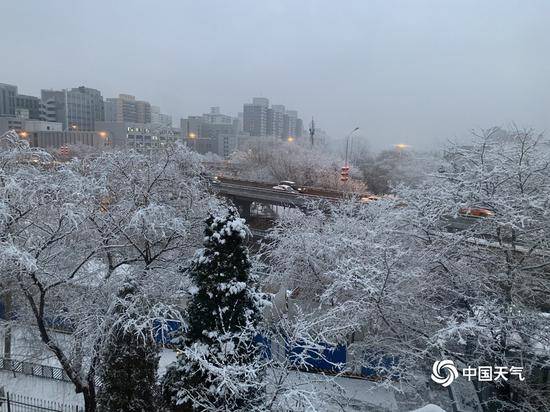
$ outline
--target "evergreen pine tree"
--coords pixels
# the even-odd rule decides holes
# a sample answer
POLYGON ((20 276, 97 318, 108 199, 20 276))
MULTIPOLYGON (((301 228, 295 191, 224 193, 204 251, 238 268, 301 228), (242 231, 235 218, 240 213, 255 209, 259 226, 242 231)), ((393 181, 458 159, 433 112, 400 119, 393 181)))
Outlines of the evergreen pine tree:
POLYGON ((140 329, 133 321, 140 317, 144 308, 140 304, 139 289, 134 279, 127 278, 118 293, 118 298, 110 313, 111 321, 106 340, 102 350, 99 374, 101 385, 98 395, 98 411, 134 412, 158 410, 155 406, 156 378, 159 359, 158 349, 151 334, 151 329, 140 329))
POLYGON ((168 370, 164 384, 164 393, 171 397, 172 405, 177 404, 176 410, 197 410, 220 411, 254 410, 262 402, 263 378, 263 366, 254 339, 259 318, 260 301, 249 274, 250 265, 248 250, 244 244, 248 230, 243 219, 239 218, 235 210, 230 209, 225 217, 210 215, 206 221, 204 248, 199 251, 191 262, 190 275, 194 283, 190 291, 193 296, 188 307, 188 330, 184 338, 184 344, 175 366, 168 370))

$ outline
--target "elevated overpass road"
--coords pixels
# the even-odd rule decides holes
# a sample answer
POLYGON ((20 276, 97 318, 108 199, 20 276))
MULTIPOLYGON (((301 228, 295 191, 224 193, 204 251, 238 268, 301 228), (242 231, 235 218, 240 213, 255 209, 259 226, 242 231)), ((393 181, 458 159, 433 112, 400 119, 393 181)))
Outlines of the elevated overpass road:
POLYGON ((218 178, 218 182, 213 185, 213 189, 218 193, 238 199, 261 202, 278 205, 299 207, 312 200, 323 200, 334 201, 344 197, 344 192, 328 191, 320 189, 305 187, 301 193, 293 192, 288 192, 272 188, 275 184, 225 178, 218 178))

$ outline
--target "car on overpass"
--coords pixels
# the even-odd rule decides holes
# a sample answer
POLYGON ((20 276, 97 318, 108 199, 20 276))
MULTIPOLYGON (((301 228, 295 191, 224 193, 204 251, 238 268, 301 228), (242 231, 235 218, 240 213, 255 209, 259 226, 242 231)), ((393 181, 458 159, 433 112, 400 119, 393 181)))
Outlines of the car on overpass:
POLYGON ((281 184, 273 186, 273 189, 283 191, 290 193, 297 193, 299 192, 292 187, 292 186, 285 184, 281 184))
POLYGON ((298 192, 302 192, 302 188, 298 186, 296 182, 287 180, 283 180, 285 181, 282 181, 277 185, 273 187, 278 189, 279 190, 291 191, 287 188, 289 187, 294 191, 298 192))

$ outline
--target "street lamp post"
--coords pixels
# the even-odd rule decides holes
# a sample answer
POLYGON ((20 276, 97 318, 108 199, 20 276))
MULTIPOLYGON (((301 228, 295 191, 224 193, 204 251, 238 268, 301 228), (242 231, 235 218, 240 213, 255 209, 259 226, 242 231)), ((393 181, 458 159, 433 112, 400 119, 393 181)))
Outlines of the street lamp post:
POLYGON ((356 127, 347 135, 346 140, 346 145, 345 164, 341 170, 341 176, 340 180, 343 182, 347 182, 349 179, 349 166, 348 161, 349 145, 350 139, 352 135, 355 131, 359 130, 359 127, 356 127))
POLYGON ((346 148, 345 161, 345 165, 346 167, 349 166, 348 163, 348 159, 349 145, 350 139, 353 133, 360 129, 358 128, 360 127, 356 127, 347 135, 346 142, 346 148))

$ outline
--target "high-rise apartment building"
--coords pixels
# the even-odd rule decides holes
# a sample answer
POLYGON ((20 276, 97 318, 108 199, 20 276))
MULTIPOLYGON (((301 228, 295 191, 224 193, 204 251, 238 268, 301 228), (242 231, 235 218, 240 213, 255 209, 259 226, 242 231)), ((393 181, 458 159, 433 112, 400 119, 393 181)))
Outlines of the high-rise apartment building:
POLYGON ((41 120, 41 102, 39 98, 34 96, 25 95, 17 94, 16 97, 16 110, 24 110, 28 111, 28 119, 37 120, 41 120))
POLYGON ((232 116, 223 114, 220 113, 220 108, 216 106, 217 107, 211 107, 209 113, 203 114, 203 118, 204 122, 214 124, 233 124, 234 119, 232 116))
POLYGON ((294 110, 286 110, 284 117, 283 134, 282 138, 298 138, 302 137, 303 133, 303 120, 298 117, 298 112, 294 110))
POLYGON ((253 103, 244 104, 243 119, 243 132, 247 133, 251 136, 268 136, 286 139, 293 139, 302 136, 303 122, 298 117, 298 112, 294 110, 286 110, 285 105, 273 105, 269 108, 269 100, 266 98, 253 98, 253 103))
POLYGON ((302 137, 304 128, 303 124, 303 120, 301 118, 297 118, 296 121, 296 137, 298 138, 302 137))
POLYGON ((267 129, 267 135, 269 136, 282 137, 283 133, 283 125, 285 110, 285 105, 273 105, 269 110, 268 108, 267 129))
POLYGON ((0 83, 0 116, 20 117, 24 119, 41 120, 41 110, 42 106, 39 98, 34 96, 18 94, 18 90, 17 86, 0 83))
POLYGON ((151 106, 149 102, 143 101, 136 101, 136 105, 137 121, 139 123, 145 123, 143 124, 151 123, 151 106))
POLYGON ((82 86, 77 88, 73 88, 69 90, 42 90, 41 93, 43 108, 43 119, 49 121, 55 121, 60 122, 64 125, 64 130, 71 130, 90 131, 95 130, 95 122, 104 120, 104 102, 100 91, 82 86))
POLYGON ((114 122, 122 122, 141 123, 146 124, 151 123, 151 106, 150 102, 137 100, 134 95, 120 94, 117 98, 107 98, 105 104, 105 121, 114 122))
POLYGON ((160 115, 161 115, 160 111, 160 107, 158 106, 151 105, 151 123, 156 124, 160 124, 160 115))
POLYGON ((283 133, 282 138, 296 138, 296 129, 297 111, 291 110, 287 110, 283 118, 283 133))
POLYGON ((190 148, 200 153, 204 154, 210 152, 226 157, 237 148, 238 137, 239 133, 239 121, 231 116, 220 113, 219 107, 212 107, 209 113, 204 114, 201 116, 191 116, 181 120, 181 130, 183 139, 190 148))
POLYGON ((252 136, 267 136, 267 120, 269 105, 269 100, 266 98, 253 98, 253 102, 244 104, 243 109, 243 131, 248 133, 252 136))
POLYGON ((182 134, 182 137, 184 140, 197 138, 200 134, 201 128, 203 121, 202 116, 188 116, 190 117, 181 120, 180 126, 182 134))
POLYGON ((243 125, 244 113, 242 112, 238 112, 237 118, 238 124, 238 131, 239 133, 243 133, 243 125))
POLYGON ((269 100, 268 98, 258 97, 254 97, 253 100, 252 104, 262 106, 269 107, 269 100))
POLYGON ((16 106, 17 86, 13 85, 6 84, 0 83, 0 116, 15 116, 16 106))
POLYGON ((161 113, 160 108, 159 106, 153 106, 152 104, 151 109, 151 123, 157 125, 171 127, 173 126, 172 116, 171 116, 167 114, 161 113))

